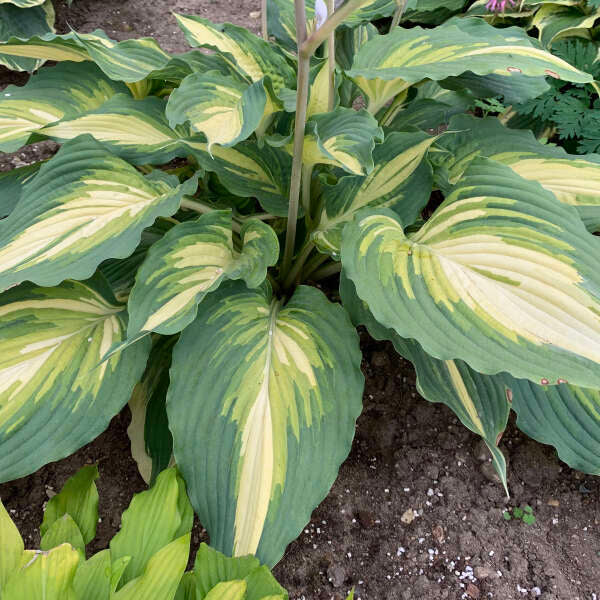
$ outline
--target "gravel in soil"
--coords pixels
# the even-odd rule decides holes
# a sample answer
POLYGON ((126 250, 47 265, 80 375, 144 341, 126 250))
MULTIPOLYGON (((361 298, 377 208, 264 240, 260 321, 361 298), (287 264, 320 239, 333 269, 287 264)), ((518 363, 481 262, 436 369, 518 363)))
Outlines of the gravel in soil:
MULTIPOLYGON (((510 424, 501 443, 508 458, 511 499, 507 499, 494 474, 487 452, 476 436, 464 428, 446 406, 430 404, 417 396, 413 366, 396 355, 389 344, 374 341, 361 331, 366 381, 363 413, 359 420, 353 449, 331 491, 274 572, 294 600, 343 600, 351 587, 356 589, 355 598, 365 600, 472 600, 485 599, 600 600, 600 479, 572 470, 558 460, 553 449, 530 440, 510 424), (530 504, 537 521, 532 525, 502 517, 505 510, 530 504)), ((89 548, 92 553, 106 547, 119 526, 121 514, 134 494, 145 487, 131 458, 126 430, 130 415, 125 408, 104 434, 69 458, 50 464, 28 477, 0 485, 0 495, 23 534, 27 547, 38 547, 43 505, 83 464, 99 464, 100 521, 96 538, 89 548)), ((239 0, 222 1, 198 0, 77 0, 69 10, 63 2, 56 2, 58 30, 66 31, 67 25, 84 32, 100 27, 115 39, 153 35, 165 50, 177 53, 188 49, 170 11, 202 15, 217 22, 228 21, 259 30, 259 2, 239 0)), ((48 141, 0 157, 0 171, 50 157, 56 147, 48 141)), ((25 83, 25 76, 0 70, 0 86, 25 83)), ((207 535, 197 522, 192 537, 195 548, 207 535)))

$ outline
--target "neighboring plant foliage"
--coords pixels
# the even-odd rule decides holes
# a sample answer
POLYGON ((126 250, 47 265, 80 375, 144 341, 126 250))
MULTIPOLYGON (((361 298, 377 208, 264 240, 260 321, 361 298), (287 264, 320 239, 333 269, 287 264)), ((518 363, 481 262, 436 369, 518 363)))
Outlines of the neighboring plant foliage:
POLYGON ((531 130, 506 127, 499 118, 474 116, 476 100, 502 97, 505 103, 524 103, 548 91, 547 76, 576 88, 594 84, 594 67, 553 54, 539 41, 495 15, 446 17, 464 7, 424 2, 401 5, 385 0, 349 0, 328 18, 297 0, 300 36, 296 35, 293 0, 270 1, 270 42, 232 24, 217 25, 197 16, 175 15, 193 51, 172 57, 149 38, 116 42, 101 32, 12 38, 0 46, 3 55, 58 62, 35 73, 24 87, 8 86, 0 100, 0 150, 8 152, 45 138, 62 145, 53 159, 3 175, 0 196, 0 320, 0 481, 20 477, 89 443, 129 400, 132 411, 132 452, 148 482, 174 459, 185 480, 191 502, 216 549, 230 556, 253 555, 273 567, 328 492, 351 446, 364 386, 356 325, 364 325, 375 338, 391 340, 398 352, 416 365, 419 392, 430 401, 446 403, 487 445, 506 488, 506 463, 498 445, 512 408, 523 431, 555 447, 565 462, 588 473, 600 473, 600 238, 600 158, 595 154, 575 155, 539 141, 531 130), (401 20, 429 14, 426 26, 396 26, 401 20), (334 288, 340 273, 340 305, 334 288))
POLYGON ((267 567, 251 556, 228 558, 203 543, 198 550, 193 571, 185 572, 189 556, 193 512, 185 492, 185 484, 173 468, 162 472, 151 489, 134 496, 128 509, 123 513, 121 529, 110 542, 110 547, 87 558, 85 546, 95 537, 99 502, 95 481, 99 473, 95 466, 86 466, 66 482, 62 490, 47 503, 41 528, 41 550, 25 550, 22 538, 4 506, 0 503, 0 539, 2 543, 0 559, 0 599, 5 600, 143 600, 214 600, 228 598, 232 600, 287 600, 288 594, 276 581, 267 567))

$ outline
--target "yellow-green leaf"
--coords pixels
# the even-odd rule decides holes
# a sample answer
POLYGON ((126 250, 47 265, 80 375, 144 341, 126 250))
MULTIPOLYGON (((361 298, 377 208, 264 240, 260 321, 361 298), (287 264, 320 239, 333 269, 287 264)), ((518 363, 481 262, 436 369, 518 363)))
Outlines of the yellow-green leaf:
POLYGON ((24 544, 21 536, 16 526, 10 517, 6 509, 0 499, 0 598, 8 580, 19 567, 24 549, 24 544))

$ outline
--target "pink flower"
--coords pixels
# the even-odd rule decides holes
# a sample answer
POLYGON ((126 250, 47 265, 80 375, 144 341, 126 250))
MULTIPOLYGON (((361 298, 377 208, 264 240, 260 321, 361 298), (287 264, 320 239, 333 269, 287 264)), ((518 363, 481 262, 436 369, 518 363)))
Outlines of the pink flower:
POLYGON ((508 4, 512 7, 516 6, 516 2, 513 0, 489 0, 485 7, 492 12, 504 12, 506 8, 507 4, 508 4))

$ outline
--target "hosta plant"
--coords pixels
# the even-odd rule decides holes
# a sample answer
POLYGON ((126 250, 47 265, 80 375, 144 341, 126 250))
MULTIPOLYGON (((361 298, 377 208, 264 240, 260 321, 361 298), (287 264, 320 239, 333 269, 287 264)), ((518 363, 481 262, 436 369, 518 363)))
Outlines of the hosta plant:
POLYGON ((485 439, 504 484, 507 470, 498 444, 512 407, 524 432, 554 445, 567 463, 591 473, 600 473, 600 276, 599 272, 600 166, 596 155, 574 156, 539 142, 531 132, 505 128, 498 120, 466 115, 482 87, 526 100, 547 90, 546 76, 576 83, 591 83, 593 76, 547 51, 519 28, 496 28, 479 17, 455 17, 431 29, 398 26, 407 4, 350 0, 341 6, 274 0, 267 4, 268 41, 230 24, 216 25, 196 16, 175 15, 191 46, 211 49, 170 56, 150 38, 117 42, 97 33, 12 38, 0 47, 3 53, 56 60, 58 65, 41 69, 23 88, 7 87, 0 101, 0 147, 7 152, 42 138, 62 144, 53 159, 4 174, 0 196, 0 312, 0 480, 17 478, 69 453, 95 437, 130 399, 134 453, 149 481, 174 458, 186 482, 191 502, 216 549, 232 556, 253 554, 272 567, 327 493, 351 445, 362 397, 361 357, 355 325, 364 324, 374 337, 391 340, 400 354, 415 363, 420 393, 427 399, 449 405, 467 427, 485 439), (391 30, 379 31, 369 20, 393 14, 391 30), (339 273, 341 305, 334 289, 339 273))
POLYGON ((86 546, 96 535, 99 498, 95 483, 99 473, 95 466, 86 466, 68 480, 62 490, 47 503, 41 528, 40 550, 25 550, 22 538, 4 506, 0 501, 0 600, 206 600, 287 600, 288 594, 276 581, 267 567, 251 556, 228 558, 203 543, 198 550, 193 570, 185 572, 189 557, 193 510, 187 498, 183 481, 173 468, 162 472, 152 488, 134 496, 129 508, 123 513, 121 530, 112 538, 109 548, 87 557, 86 546))

